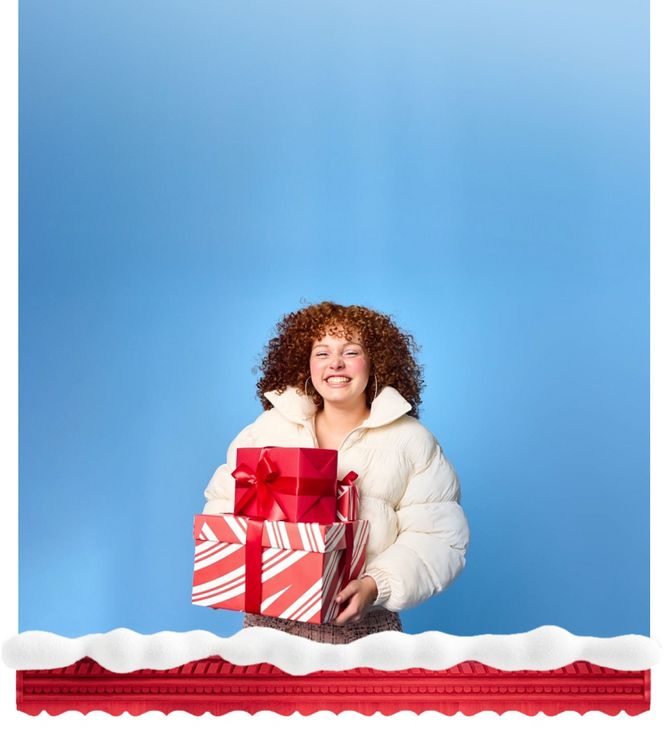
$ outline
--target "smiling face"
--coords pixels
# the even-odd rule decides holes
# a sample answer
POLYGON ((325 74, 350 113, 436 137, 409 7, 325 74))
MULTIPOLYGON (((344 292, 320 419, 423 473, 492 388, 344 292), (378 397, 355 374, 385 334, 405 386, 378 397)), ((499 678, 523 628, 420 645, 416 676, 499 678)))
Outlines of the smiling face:
POLYGON ((365 390, 368 382, 370 369, 369 359, 358 335, 353 334, 350 338, 327 335, 314 341, 310 358, 310 375, 313 386, 325 402, 342 408, 347 407, 354 408, 366 404, 365 390))

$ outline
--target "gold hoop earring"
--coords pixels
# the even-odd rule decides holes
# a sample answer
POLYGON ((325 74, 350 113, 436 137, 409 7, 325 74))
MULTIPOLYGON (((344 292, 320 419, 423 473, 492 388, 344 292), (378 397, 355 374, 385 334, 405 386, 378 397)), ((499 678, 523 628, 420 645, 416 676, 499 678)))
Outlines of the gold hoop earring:
POLYGON ((375 387, 374 396, 372 400, 372 403, 376 399, 378 391, 378 386, 377 377, 375 373, 374 375, 375 387))
POLYGON ((307 376, 307 377, 304 383, 304 395, 308 395, 307 388, 308 381, 310 380, 310 376, 307 376))

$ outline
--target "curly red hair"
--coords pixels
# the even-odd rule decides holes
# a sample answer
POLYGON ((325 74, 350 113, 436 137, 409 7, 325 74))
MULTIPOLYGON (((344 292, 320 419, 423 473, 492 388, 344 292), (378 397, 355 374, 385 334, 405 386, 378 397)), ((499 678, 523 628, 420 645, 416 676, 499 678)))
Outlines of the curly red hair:
MULTIPOLYGON (((322 302, 285 315, 276 326, 276 335, 267 344, 259 366, 261 377, 257 384, 257 394, 266 411, 273 407, 263 394, 275 390, 282 393, 288 386, 293 386, 303 393, 305 381, 309 375, 309 361, 313 343, 327 334, 350 339, 357 333, 370 359, 370 372, 377 380, 370 379, 366 389, 367 404, 371 405, 376 387, 379 393, 383 387, 392 386, 413 406, 409 414, 417 418, 424 383, 422 366, 417 363, 414 355, 420 350, 413 336, 400 329, 389 316, 362 306, 344 306, 330 302, 322 302)), ((307 389, 309 395, 318 407, 322 406, 322 399, 309 381, 307 389)))

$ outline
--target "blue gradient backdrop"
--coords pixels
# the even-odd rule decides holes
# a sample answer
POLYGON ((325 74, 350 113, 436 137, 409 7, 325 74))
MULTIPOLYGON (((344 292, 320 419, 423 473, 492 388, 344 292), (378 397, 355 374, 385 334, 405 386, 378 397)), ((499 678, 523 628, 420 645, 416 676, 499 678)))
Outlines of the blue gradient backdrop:
POLYGON ((648 3, 631 1, 278 2, 23 0, 20 20, 20 627, 76 635, 124 626, 141 631, 207 629, 228 636, 241 626, 241 615, 191 606, 192 516, 203 508, 203 489, 234 435, 260 412, 251 369, 277 318, 311 300, 361 303, 391 314, 419 340, 427 379, 423 417, 460 474, 472 538, 466 569, 451 589, 402 616, 408 632, 438 629, 458 634, 513 633, 552 623, 581 635, 649 634, 649 452, 648 3))

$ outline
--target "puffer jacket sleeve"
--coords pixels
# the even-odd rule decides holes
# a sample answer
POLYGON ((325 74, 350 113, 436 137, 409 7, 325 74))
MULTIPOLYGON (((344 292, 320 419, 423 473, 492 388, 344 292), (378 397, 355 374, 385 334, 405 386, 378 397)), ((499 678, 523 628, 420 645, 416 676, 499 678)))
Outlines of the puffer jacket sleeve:
POLYGON ((465 564, 464 556, 469 542, 469 527, 460 503, 460 487, 458 477, 433 436, 422 426, 425 441, 422 446, 427 451, 426 463, 416 466, 397 509, 398 533, 396 541, 370 561, 363 575, 373 577, 379 590, 374 605, 397 611, 412 607, 446 588, 462 570, 465 564))
POLYGON ((207 501, 203 510, 203 514, 233 513, 235 481, 231 474, 236 466, 236 452, 238 447, 246 447, 255 446, 254 423, 243 429, 235 438, 230 445, 227 452, 227 462, 216 469, 204 492, 207 501))

